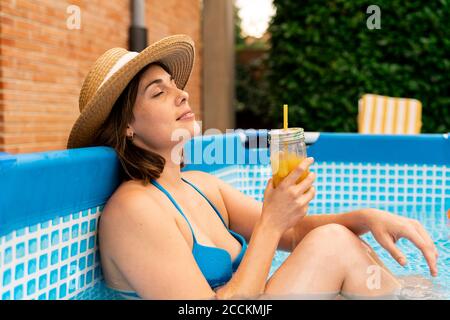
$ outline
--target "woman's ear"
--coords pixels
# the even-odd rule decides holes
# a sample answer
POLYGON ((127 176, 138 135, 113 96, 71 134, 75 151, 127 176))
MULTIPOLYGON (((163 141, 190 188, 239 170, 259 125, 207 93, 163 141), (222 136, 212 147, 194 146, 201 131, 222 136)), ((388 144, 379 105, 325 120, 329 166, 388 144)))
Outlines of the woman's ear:
POLYGON ((128 125, 127 128, 126 133, 127 139, 128 137, 131 141, 134 137, 135 133, 133 129, 128 125))
POLYGON ((129 126, 131 125, 127 125, 126 135, 129 136, 133 134, 134 132, 134 130, 129 126))

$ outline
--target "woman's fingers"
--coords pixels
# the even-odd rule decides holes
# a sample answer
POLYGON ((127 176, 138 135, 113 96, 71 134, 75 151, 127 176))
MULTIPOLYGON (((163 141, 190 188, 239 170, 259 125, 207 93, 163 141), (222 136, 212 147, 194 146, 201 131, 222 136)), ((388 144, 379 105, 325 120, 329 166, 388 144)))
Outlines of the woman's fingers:
POLYGON ((305 159, 293 170, 283 179, 282 184, 288 185, 292 185, 296 183, 296 182, 308 169, 311 164, 314 163, 314 159, 311 157, 309 157, 305 159))
POLYGON ((305 179, 300 182, 299 184, 295 186, 296 190, 296 192, 300 195, 301 195, 311 188, 315 180, 316 176, 317 175, 313 172, 310 172, 305 179))
POLYGON ((402 236, 411 241, 421 251, 425 258, 429 267, 432 276, 437 276, 436 257, 435 253, 434 246, 430 246, 422 237, 414 226, 409 228, 404 228, 402 236))
POLYGON ((416 226, 415 226, 417 231, 421 236, 428 244, 429 246, 433 247, 436 259, 438 256, 438 251, 435 245, 433 240, 431 238, 428 233, 424 228, 419 222, 416 222, 416 226))
MULTIPOLYGON (((395 238, 401 237, 409 240, 421 251, 425 258, 430 269, 431 276, 437 276, 436 257, 436 252, 433 244, 423 238, 418 230, 416 230, 416 226, 407 224, 401 228, 401 232, 395 238)), ((395 244, 393 237, 386 232, 386 233, 377 234, 373 233, 376 239, 390 254, 397 262, 403 266, 405 265, 407 260, 403 253, 399 250, 395 244)))
POLYGON ((314 186, 311 186, 307 192, 303 194, 303 198, 306 203, 309 204, 310 201, 312 201, 315 195, 315 190, 314 186))
POLYGON ((264 197, 265 196, 270 193, 273 189, 273 180, 274 179, 270 178, 267 183, 266 188, 264 193, 264 197))
POLYGON ((396 246, 394 241, 391 237, 386 234, 383 234, 380 239, 377 239, 378 241, 390 254, 400 265, 405 266, 407 262, 406 258, 402 252, 396 246))

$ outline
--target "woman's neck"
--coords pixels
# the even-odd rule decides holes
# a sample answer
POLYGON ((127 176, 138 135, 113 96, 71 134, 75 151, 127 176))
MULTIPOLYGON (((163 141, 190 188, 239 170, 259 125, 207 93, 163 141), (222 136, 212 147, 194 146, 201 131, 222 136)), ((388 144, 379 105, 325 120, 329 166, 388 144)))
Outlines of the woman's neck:
POLYGON ((167 156, 165 155, 161 155, 166 159, 163 171, 158 179, 155 179, 164 186, 172 187, 173 188, 177 188, 183 184, 181 172, 181 168, 179 162, 181 160, 181 156, 177 159, 172 159, 171 155, 167 156))

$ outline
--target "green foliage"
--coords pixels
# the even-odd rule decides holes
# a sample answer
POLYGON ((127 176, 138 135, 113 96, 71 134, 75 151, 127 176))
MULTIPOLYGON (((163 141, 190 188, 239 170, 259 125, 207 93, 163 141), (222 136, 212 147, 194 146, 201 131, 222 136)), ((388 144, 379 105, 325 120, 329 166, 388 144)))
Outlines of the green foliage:
MULTIPOLYGON (((271 125, 272 121, 268 118, 267 111, 270 107, 270 102, 269 97, 270 87, 266 77, 267 61, 267 50, 257 50, 259 56, 253 59, 248 63, 240 63, 238 58, 236 65, 236 99, 235 103, 236 117, 236 128, 252 128, 254 129, 267 128, 271 125)), ((249 51, 251 50, 247 47, 242 49, 249 51)), ((236 52, 239 54, 239 50, 236 52)))
POLYGON ((416 1, 380 0, 376 2, 381 11, 381 29, 370 30, 365 23, 372 14, 365 11, 374 1, 348 0, 274 0, 276 14, 269 29, 271 36, 271 49, 268 61, 271 127, 282 126, 282 104, 289 103, 289 125, 303 127, 308 131, 356 132, 358 127, 356 121, 358 100, 365 92, 391 96, 416 98, 423 103, 422 132, 448 132, 450 125, 450 0, 431 1, 425 0, 416 1))
POLYGON ((233 6, 234 29, 234 31, 236 48, 240 48, 245 45, 244 38, 242 37, 241 20, 238 14, 238 8, 235 6, 233 6))

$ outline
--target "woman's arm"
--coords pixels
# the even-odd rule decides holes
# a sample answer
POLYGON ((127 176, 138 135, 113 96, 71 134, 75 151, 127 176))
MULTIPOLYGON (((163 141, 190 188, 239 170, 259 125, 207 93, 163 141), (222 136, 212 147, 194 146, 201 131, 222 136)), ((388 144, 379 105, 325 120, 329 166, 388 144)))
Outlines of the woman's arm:
POLYGON ((230 281, 224 286, 218 289, 216 295, 217 299, 244 298, 252 298, 256 297, 264 292, 266 281, 277 246, 282 233, 278 233, 268 222, 261 218, 256 224, 245 254, 238 269, 235 273, 230 281))
MULTIPOLYGON (((261 215, 263 203, 251 197, 246 195, 220 179, 207 173, 199 173, 206 179, 210 179, 212 184, 218 185, 221 194, 229 217, 230 225, 231 229, 241 234, 248 240, 249 240, 256 225, 261 215)), ((295 227, 291 228, 282 234, 277 249, 290 252, 292 251, 308 232, 322 225, 333 223, 341 224, 352 230, 355 234, 360 235, 368 231, 362 216, 363 209, 350 212, 341 214, 330 214, 305 216, 295 227)))
MULTIPOLYGON (((350 212, 335 214, 318 214, 306 216, 297 224, 283 233, 276 249, 291 252, 308 232, 320 226, 333 223, 340 224, 346 227, 359 236, 371 231, 375 238, 401 265, 405 265, 407 259, 394 244, 398 239, 404 237, 413 242, 415 246, 421 250, 428 263, 432 276, 438 275, 436 264, 438 253, 433 241, 420 222, 383 211, 370 208, 364 208, 350 212)), ((242 193, 216 177, 209 175, 219 187, 229 216, 230 227, 248 238, 252 233, 253 228, 260 217, 262 209, 262 202, 257 201, 253 198, 242 193)))
POLYGON ((361 235, 369 231, 364 215, 365 209, 359 209, 351 212, 335 214, 318 214, 312 215, 305 217, 302 222, 293 227, 290 231, 291 243, 292 243, 291 248, 295 248, 298 244, 308 232, 320 226, 333 223, 342 225, 346 227, 357 235, 361 235))
POLYGON ((267 279, 274 254, 281 237, 287 230, 295 225, 305 217, 309 202, 314 198, 315 190, 312 185, 315 179, 315 173, 309 173, 305 179, 297 185, 296 182, 303 174, 313 162, 312 158, 308 158, 307 161, 304 161, 295 169, 274 190, 271 179, 265 189, 264 196, 264 201, 260 216, 254 225, 250 239, 249 246, 239 267, 229 282, 222 288, 217 291, 218 298, 254 298, 264 293, 267 279))

